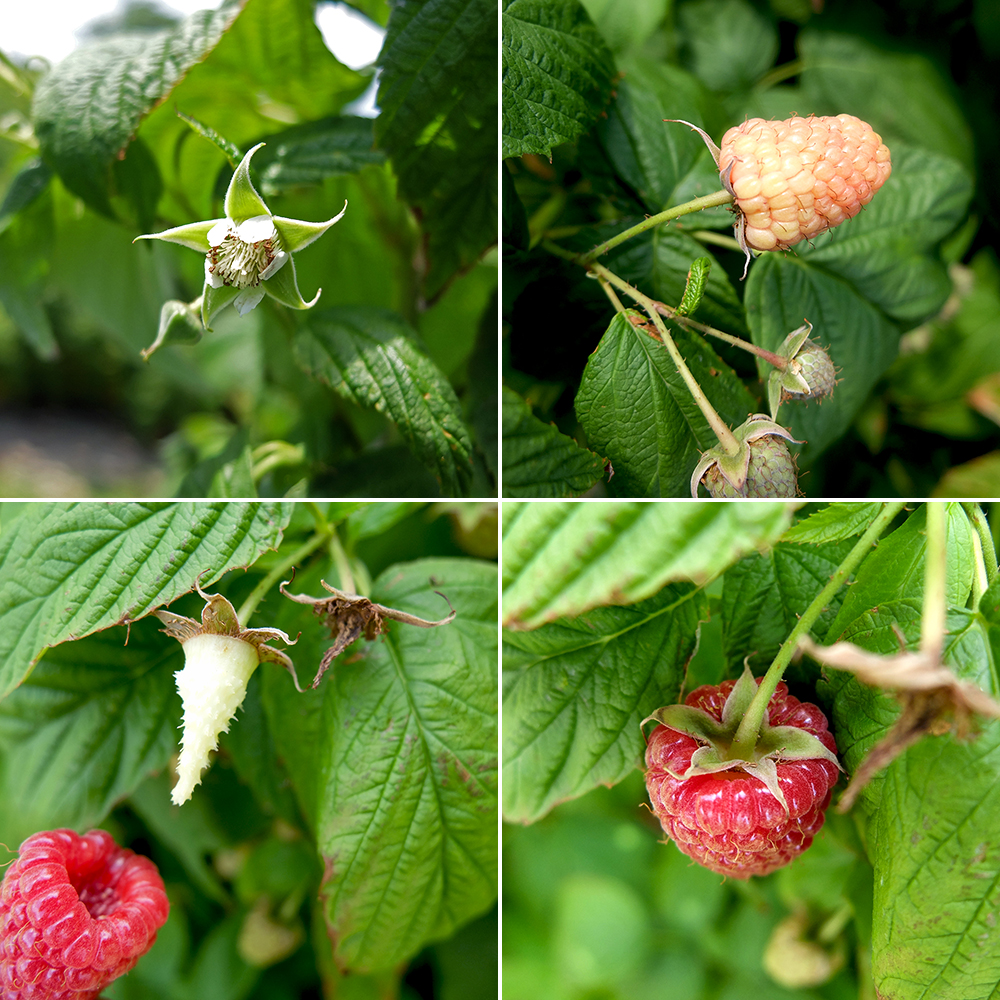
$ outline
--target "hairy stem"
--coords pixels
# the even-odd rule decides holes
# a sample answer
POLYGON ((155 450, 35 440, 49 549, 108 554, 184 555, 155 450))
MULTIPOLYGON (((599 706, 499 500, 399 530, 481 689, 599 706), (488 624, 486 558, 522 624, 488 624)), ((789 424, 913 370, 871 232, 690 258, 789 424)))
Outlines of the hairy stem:
POLYGON ((713 194, 703 196, 648 217, 642 222, 619 233, 580 257, 578 261, 586 266, 616 246, 629 239, 663 223, 703 209, 730 204, 733 200, 733 196, 723 189, 713 194))
POLYGON ((935 662, 940 661, 946 629, 947 522, 945 502, 928 502, 926 506, 927 540, 924 589, 922 610, 920 650, 935 662))
POLYGON ((980 544, 986 576, 987 585, 993 582, 998 573, 997 559, 992 534, 984 512, 980 504, 975 502, 964 502, 962 506, 970 520, 980 544))
POLYGON ((798 645, 799 638, 810 629, 834 595, 857 568, 886 528, 905 506, 905 501, 886 503, 872 523, 805 611, 779 650, 763 679, 739 727, 729 753, 731 759, 751 759, 766 709, 798 645))
POLYGON ((257 585, 243 603, 237 613, 237 617, 241 625, 245 628, 264 596, 280 581, 286 576, 291 568, 304 560, 329 539, 331 534, 317 531, 306 542, 278 564, 257 585))

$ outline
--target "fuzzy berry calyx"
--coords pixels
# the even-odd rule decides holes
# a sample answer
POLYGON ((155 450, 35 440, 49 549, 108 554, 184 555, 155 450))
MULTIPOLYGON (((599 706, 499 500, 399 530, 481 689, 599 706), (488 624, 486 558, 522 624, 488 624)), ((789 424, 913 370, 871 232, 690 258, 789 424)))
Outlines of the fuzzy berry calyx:
POLYGON ((81 836, 68 829, 35 833, 21 844, 18 858, 7 868, 0 891, 0 996, 5 1000, 95 1000, 106 986, 131 969, 152 946, 169 913, 169 903, 157 868, 149 859, 117 845, 109 833, 98 829, 81 836))
POLYGON ((266 644, 276 638, 290 645, 295 643, 281 630, 271 628, 243 629, 231 603, 220 595, 206 595, 199 586, 197 591, 206 601, 201 622, 163 610, 155 611, 156 616, 167 626, 164 632, 182 642, 186 665, 174 675, 183 706, 183 727, 182 746, 177 768, 178 780, 171 793, 173 804, 179 805, 188 800, 208 765, 210 753, 217 749, 219 735, 226 731, 245 697, 250 677, 260 662, 274 662, 288 670, 298 686, 293 664, 287 654, 266 644))
POLYGON ((714 156, 724 187, 733 195, 737 209, 736 234, 749 266, 750 251, 784 250, 853 218, 874 196, 891 174, 891 156, 888 148, 871 126, 854 116, 845 115, 794 117, 779 122, 753 118, 727 131, 718 147, 699 127, 683 122, 700 133, 714 156))
POLYGON ((808 336, 812 331, 812 324, 805 320, 805 325, 790 333, 775 354, 788 360, 788 366, 782 370, 774 367, 768 378, 768 398, 772 419, 776 416, 781 403, 790 400, 820 400, 832 394, 836 381, 836 371, 827 351, 808 336))
POLYGON ((703 484, 710 496, 731 498, 742 497, 793 497, 797 495, 797 475, 794 460, 784 441, 797 442, 788 431, 763 414, 755 414, 732 432, 739 446, 736 454, 729 454, 722 445, 707 450, 696 465, 691 480, 691 496, 697 499, 699 483, 703 484))
POLYGON ((699 687, 682 704, 663 707, 645 720, 659 723, 648 740, 646 752, 646 782, 652 808, 666 834, 685 854, 714 871, 737 878, 766 874, 785 865, 809 846, 822 823, 839 770, 833 736, 829 733, 825 716, 816 706, 789 696, 786 684, 779 683, 768 705, 754 747, 734 757, 736 734, 760 683, 746 667, 739 681, 699 687))

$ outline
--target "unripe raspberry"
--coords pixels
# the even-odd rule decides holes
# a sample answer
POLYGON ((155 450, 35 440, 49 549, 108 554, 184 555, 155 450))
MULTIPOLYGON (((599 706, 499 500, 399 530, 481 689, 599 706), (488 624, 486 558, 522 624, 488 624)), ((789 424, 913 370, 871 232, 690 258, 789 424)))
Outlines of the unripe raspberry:
POLYGON ((799 373, 808 385, 809 389, 808 393, 800 393, 785 387, 786 398, 811 399, 818 399, 832 394, 836 381, 836 371, 826 350, 814 341, 807 339, 795 358, 801 367, 799 373))
POLYGON ((784 121, 765 121, 756 117, 728 130, 722 138, 717 165, 745 220, 744 234, 747 245, 757 250, 787 249, 855 216, 868 203, 891 174, 890 151, 868 124, 853 116, 844 114, 833 117, 794 117, 784 121))
POLYGON ((693 473, 691 483, 692 496, 697 497, 698 485, 700 481, 713 498, 755 497, 760 498, 797 497, 797 474, 794 460, 784 440, 794 440, 789 432, 775 423, 765 415, 755 414, 732 432, 741 446, 736 454, 728 454, 721 445, 704 453, 693 473))

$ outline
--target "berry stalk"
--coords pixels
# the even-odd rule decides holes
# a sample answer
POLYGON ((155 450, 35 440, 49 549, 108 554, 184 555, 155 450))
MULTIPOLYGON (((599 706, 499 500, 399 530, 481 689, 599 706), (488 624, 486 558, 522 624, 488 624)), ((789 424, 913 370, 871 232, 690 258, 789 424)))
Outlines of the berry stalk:
MULTIPOLYGON (((998 572, 997 557, 991 532, 980 504, 976 502, 963 502, 963 507, 974 529, 974 540, 978 542, 978 561, 984 580, 981 585, 980 592, 993 582, 998 572)), ((978 607, 978 595, 975 602, 978 607)))
POLYGON ((721 190, 710 195, 703 196, 648 217, 638 224, 623 231, 576 259, 583 265, 588 265, 607 252, 625 241, 665 222, 708 208, 731 204, 735 198, 727 191, 721 190))
POLYGON ((905 506, 905 502, 887 502, 868 528, 803 614, 779 650, 763 679, 743 718, 729 752, 730 759, 751 759, 767 706, 796 650, 800 637, 807 633, 839 588, 857 568, 885 529, 905 506))
POLYGON ((928 502, 926 506, 926 518, 927 550, 925 560, 925 582, 922 607, 920 650, 935 662, 940 662, 946 633, 946 574, 947 536, 945 504, 928 502))

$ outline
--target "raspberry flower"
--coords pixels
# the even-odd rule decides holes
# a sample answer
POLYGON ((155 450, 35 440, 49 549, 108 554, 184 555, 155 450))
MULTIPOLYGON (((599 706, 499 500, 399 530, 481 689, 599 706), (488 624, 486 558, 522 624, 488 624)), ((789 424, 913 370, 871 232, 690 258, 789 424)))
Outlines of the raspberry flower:
POLYGON ((250 677, 260 662, 272 662, 284 667, 295 677, 293 664, 285 653, 266 644, 276 638, 290 645, 295 643, 283 631, 273 628, 243 629, 231 603, 220 595, 207 595, 198 587, 198 592, 206 601, 201 623, 162 609, 153 613, 167 626, 164 631, 181 642, 185 653, 185 667, 174 675, 183 706, 183 733, 177 783, 170 794, 174 804, 179 805, 189 799, 209 761, 209 753, 217 749, 219 733, 225 731, 245 697, 250 677))
POLYGON ((746 754, 736 755, 732 744, 760 684, 746 667, 739 681, 699 687, 687 697, 684 704, 664 707, 642 722, 659 722, 646 745, 646 782, 652 808, 663 829, 681 851, 712 871, 742 879, 770 872, 785 865, 809 846, 824 820, 839 769, 835 742, 821 710, 788 694, 787 685, 779 683, 767 707, 755 745, 746 754))
POLYGON ((81 837, 67 828, 33 834, 20 845, 18 858, 7 868, 0 891, 0 996, 5 1000, 96 1000, 107 985, 133 968, 141 956, 151 948, 168 917, 169 904, 158 869, 149 859, 118 846, 108 832, 94 829, 81 837))
POLYGON ((756 117, 726 131, 719 147, 698 127, 682 121, 701 135, 716 161, 723 186, 734 197, 737 210, 736 236, 749 266, 750 251, 785 250, 857 215, 891 175, 890 151, 868 124, 848 114, 829 117, 793 117, 784 121, 766 121, 756 117))
POLYGON ((327 222, 315 223, 274 216, 252 184, 249 172, 250 159, 264 143, 259 143, 246 153, 233 175, 224 200, 226 217, 183 225, 154 234, 144 234, 135 239, 158 239, 182 245, 205 253, 205 282, 200 306, 202 323, 210 331, 213 318, 228 305, 233 304, 241 316, 255 308, 266 294, 285 305, 297 309, 311 308, 318 300, 321 288, 310 302, 304 301, 298 288, 292 254, 304 248, 322 235, 344 215, 346 208, 327 222))

